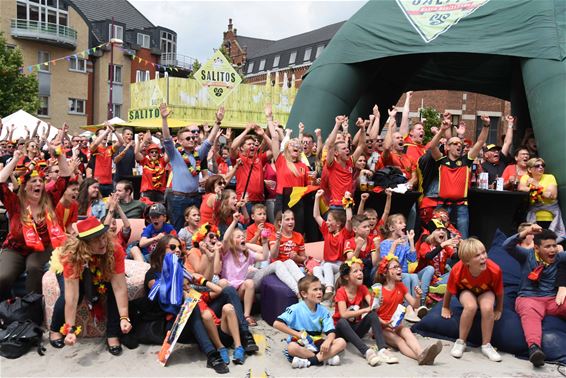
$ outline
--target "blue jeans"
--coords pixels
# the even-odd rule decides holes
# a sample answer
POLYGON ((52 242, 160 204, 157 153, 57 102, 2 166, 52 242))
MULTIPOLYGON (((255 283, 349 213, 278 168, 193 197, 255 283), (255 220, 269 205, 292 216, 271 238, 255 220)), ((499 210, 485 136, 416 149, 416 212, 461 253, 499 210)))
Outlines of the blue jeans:
POLYGON ((192 197, 187 197, 176 195, 170 193, 167 197, 167 206, 169 221, 174 227, 178 233, 184 226, 185 222, 184 213, 185 209, 193 205, 200 208, 202 198, 200 196, 192 197))
POLYGON ((469 235, 469 213, 467 205, 454 205, 448 207, 448 210, 451 222, 456 224, 456 228, 462 233, 462 239, 467 239, 469 235))
POLYGON ((203 322, 201 312, 197 305, 193 310, 184 329, 179 339, 179 342, 184 343, 189 343, 193 341, 193 339, 198 343, 199 347, 204 354, 208 356, 212 352, 216 351, 216 349, 212 343, 207 332, 203 322))
POLYGON ((413 296, 415 296, 414 288, 419 285, 419 278, 417 274, 411 273, 402 273, 402 282, 407 288, 409 293, 413 296))
POLYGON ((425 267, 417 273, 419 279, 421 283, 422 294, 421 301, 423 305, 426 301, 426 298, 428 294, 430 284, 434 275, 435 271, 433 267, 429 265, 425 267))

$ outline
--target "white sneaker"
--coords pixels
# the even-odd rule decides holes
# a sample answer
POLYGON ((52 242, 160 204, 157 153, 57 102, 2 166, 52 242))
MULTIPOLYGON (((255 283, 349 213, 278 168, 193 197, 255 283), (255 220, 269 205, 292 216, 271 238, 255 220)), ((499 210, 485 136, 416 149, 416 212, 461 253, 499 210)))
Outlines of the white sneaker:
POLYGON ((453 357, 457 358, 461 358, 466 348, 466 343, 461 339, 457 339, 450 353, 453 357))
POLYGON ((405 320, 409 322, 414 323, 420 322, 421 319, 419 318, 412 307, 413 306, 407 306, 406 311, 404 318, 405 320))
POLYGON ((481 352, 492 361, 494 362, 498 362, 502 361, 502 357, 500 355, 493 347, 489 342, 488 344, 482 345, 481 348, 481 352))
POLYGON ((340 365, 340 359, 338 355, 336 355, 330 358, 326 361, 326 364, 332 366, 336 366, 340 365))
POLYGON ((306 368, 310 366, 310 362, 306 359, 301 358, 297 357, 294 357, 291 364, 292 368, 306 368))
POLYGON ((392 355, 390 351, 386 348, 383 348, 378 351, 378 356, 382 362, 384 362, 388 364, 395 364, 399 362, 398 358, 392 355))
POLYGON ((371 348, 366 351, 365 356, 366 360, 370 366, 375 366, 380 364, 381 362, 381 360, 377 354, 374 349, 371 348))
POLYGON ((429 309, 425 306, 421 306, 416 310, 417 316, 421 319, 423 319, 428 313, 429 309))

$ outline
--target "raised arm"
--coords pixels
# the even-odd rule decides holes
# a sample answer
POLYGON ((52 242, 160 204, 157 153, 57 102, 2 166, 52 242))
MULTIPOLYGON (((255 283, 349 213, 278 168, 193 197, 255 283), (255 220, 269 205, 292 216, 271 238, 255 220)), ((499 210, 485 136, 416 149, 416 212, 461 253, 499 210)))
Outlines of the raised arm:
POLYGON ((385 191, 386 196, 386 200, 383 212, 381 219, 384 223, 386 221, 389 215, 391 207, 392 199, 392 192, 391 188, 386 188, 385 191))
POLYGON ((485 115, 484 114, 481 118, 483 124, 482 129, 475 144, 468 153, 468 157, 472 160, 476 158, 479 154, 479 153, 487 139, 489 133, 490 123, 490 117, 485 115))
POLYGON ((19 160, 23 157, 23 153, 19 150, 15 150, 13 154, 13 157, 4 168, 0 170, 0 183, 4 183, 7 182, 14 170, 19 160))
POLYGON ((403 136, 404 138, 409 132, 409 118, 410 102, 412 95, 413 91, 408 91, 407 93, 406 91, 406 96, 404 106, 402 112, 402 117, 399 131, 403 136))
POLYGON ((352 158, 355 163, 362 154, 363 154, 366 147, 366 126, 365 122, 361 121, 363 122, 359 125, 360 130, 359 131, 359 141, 356 148, 353 153, 352 158))
POLYGON ((104 125, 105 125, 105 130, 97 136, 90 146, 90 150, 91 152, 95 152, 98 147, 106 137, 110 135, 113 131, 112 126, 106 122, 104 125))
POLYGON ((374 105, 373 109, 372 110, 372 115, 370 116, 370 120, 371 122, 368 131, 370 138, 375 140, 378 136, 379 135, 380 115, 379 109, 377 105, 374 105))
POLYGON ((334 146, 337 134, 342 129, 342 125, 346 118, 346 117, 342 115, 335 116, 335 125, 327 140, 325 144, 327 151, 326 163, 331 164, 334 159, 334 146))
POLYGON ((207 138, 209 142, 212 146, 220 129, 220 126, 223 119, 224 118, 225 110, 223 106, 220 106, 216 113, 216 120, 214 125, 212 129, 207 138))
POLYGON ((384 138, 384 150, 388 152, 391 148, 393 143, 393 134, 395 131, 397 127, 396 125, 396 121, 395 117, 397 113, 397 110, 393 107, 388 111, 389 117, 387 123, 388 123, 388 127, 387 132, 384 138))
POLYGON ((430 143, 429 150, 430 148, 432 158, 435 160, 441 159, 442 155, 442 154, 439 149, 439 143, 441 139, 444 135, 447 130, 451 127, 451 124, 449 120, 445 117, 442 121, 440 131, 435 134, 430 143))
POLYGON ((167 118, 170 114, 170 110, 167 108, 167 104, 163 102, 160 106, 160 112, 162 119, 162 129, 163 139, 170 139, 171 137, 170 128, 169 130, 167 118))
POLYGON ((252 124, 248 124, 245 128, 232 142, 230 146, 230 154, 231 158, 237 158, 238 154, 238 150, 247 135, 251 130, 253 126, 252 124))
POLYGON ((317 149, 316 150, 316 155, 319 159, 320 158, 322 151, 324 143, 323 144, 321 129, 318 128, 314 130, 316 138, 317 149))
POLYGON ((504 140, 501 152, 506 157, 508 157, 512 145, 514 130, 515 121, 515 117, 511 116, 512 115, 507 115, 504 119, 507 124, 507 129, 504 140))
POLYGON ((320 199, 324 194, 324 190, 321 189, 316 192, 314 201, 313 212, 313 216, 319 227, 321 227, 324 221, 320 213, 320 205, 319 203, 320 199))

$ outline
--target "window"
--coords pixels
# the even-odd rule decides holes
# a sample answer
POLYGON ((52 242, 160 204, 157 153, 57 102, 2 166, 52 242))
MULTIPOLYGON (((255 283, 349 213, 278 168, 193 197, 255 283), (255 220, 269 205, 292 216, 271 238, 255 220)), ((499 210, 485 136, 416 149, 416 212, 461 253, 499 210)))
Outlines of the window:
POLYGON ((251 73, 253 70, 254 66, 254 62, 252 61, 253 62, 249 62, 248 66, 247 73, 251 73))
POLYGON ((319 57, 322 52, 324 48, 324 47, 325 46, 322 45, 318 46, 316 51, 315 58, 315 59, 319 57))
POLYGON ((265 69, 265 65, 266 61, 267 60, 263 59, 260 62, 259 67, 259 71, 263 71, 265 69))
POLYGON ((68 7, 65 3, 65 0, 17 0, 17 19, 24 20, 38 21, 44 24, 53 24, 49 26, 60 25, 67 26, 68 7))
POLYGON ((82 72, 86 72, 86 60, 84 59, 79 58, 76 56, 71 56, 69 62, 69 70, 72 71, 82 72))
POLYGON ((39 98, 40 102, 40 106, 37 112, 37 115, 40 116, 48 116, 49 114, 49 97, 47 96, 40 96, 39 98))
POLYGON ((71 114, 85 114, 85 110, 86 100, 79 99, 69 98, 69 107, 68 112, 71 114))
POLYGON ((145 34, 139 33, 137 35, 137 44, 141 46, 143 48, 150 48, 150 36, 145 34))
POLYGON ((136 82, 141 82, 150 80, 150 73, 149 71, 137 70, 136 73, 136 82))
POLYGON ((161 41, 160 46, 162 54, 172 54, 169 56, 174 57, 176 54, 176 35, 172 33, 164 31, 161 31, 161 41))
POLYGON ((121 117, 121 104, 112 104, 112 111, 113 117, 121 117))
POLYGON ((289 64, 294 64, 296 60, 297 51, 292 51, 294 52, 291 52, 289 60, 289 64))
POLYGON ((116 38, 122 40, 123 40, 123 27, 118 25, 114 25, 114 33, 112 33, 112 24, 110 24, 109 27, 109 39, 116 38))
POLYGON ((44 72, 50 72, 50 67, 49 63, 45 63, 50 61, 50 53, 45 51, 38 51, 38 64, 40 64, 39 69, 39 71, 44 72))
POLYGON ((309 61, 311 56, 312 48, 308 48, 305 50, 304 57, 303 61, 309 61))
POLYGON ((274 57, 274 59, 272 67, 275 68, 279 66, 280 56, 281 55, 278 55, 274 57))
POLYGON ((118 65, 114 65, 114 70, 112 73, 112 65, 108 65, 108 80, 109 82, 111 78, 113 79, 113 83, 116 83, 121 84, 122 82, 122 77, 121 79, 122 73, 122 67, 118 65), (113 76, 110 75, 113 74, 113 76))

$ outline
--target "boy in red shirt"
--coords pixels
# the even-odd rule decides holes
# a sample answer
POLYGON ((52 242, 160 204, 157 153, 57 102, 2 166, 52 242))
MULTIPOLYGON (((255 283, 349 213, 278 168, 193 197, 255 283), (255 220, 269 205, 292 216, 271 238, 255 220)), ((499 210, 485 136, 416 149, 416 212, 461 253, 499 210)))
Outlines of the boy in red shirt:
POLYGON ((275 226, 272 224, 267 222, 267 218, 266 205, 259 203, 257 203, 252 206, 251 214, 251 218, 254 222, 246 230, 246 241, 254 244, 261 245, 261 240, 260 236, 263 229, 268 230, 270 236, 275 234, 275 226))
POLYGON ((380 228, 384 225, 389 215, 391 206, 392 198, 392 190, 389 188, 385 189, 386 199, 382 216, 378 219, 378 214, 376 210, 371 208, 366 209, 365 206, 366 201, 369 199, 369 193, 362 193, 360 201, 357 214, 366 216, 370 223, 370 237, 373 239, 382 237, 380 228))
POLYGON ((460 260, 451 270, 441 312, 441 316, 447 319, 451 317, 450 303, 452 296, 457 296, 463 307, 459 328, 459 337, 456 341, 451 351, 451 355, 456 358, 460 358, 466 348, 466 341, 478 308, 481 312, 482 345, 481 352, 492 361, 498 362, 502 360, 500 356, 490 344, 494 322, 500 319, 503 307, 503 287, 502 272, 499 266, 487 257, 486 249, 480 241, 474 238, 469 238, 460 242, 458 255, 460 260))
MULTIPOLYGON (((318 224, 324 240, 324 247, 323 256, 324 260, 320 266, 313 267, 313 274, 318 277, 325 286, 324 300, 331 299, 334 293, 335 274, 339 272, 339 267, 343 260, 344 242, 352 236, 351 227, 352 210, 350 206, 345 206, 345 213, 339 210, 331 210, 328 214, 327 221, 324 221, 320 213, 320 207, 319 203, 320 199, 324 194, 324 190, 319 190, 316 192, 313 209, 313 216, 318 224)), ((346 192, 345 197, 351 200, 350 192, 346 192)))
POLYGON ((361 259, 363 263, 363 281, 365 286, 371 286, 373 280, 371 275, 372 267, 377 266, 379 254, 373 240, 370 236, 370 224, 368 218, 362 215, 356 215, 352 217, 352 226, 354 237, 345 240, 343 253, 346 260, 350 260, 354 257, 361 259))

